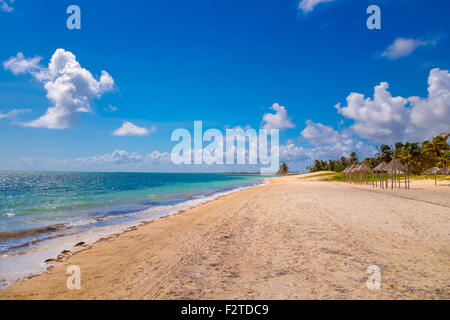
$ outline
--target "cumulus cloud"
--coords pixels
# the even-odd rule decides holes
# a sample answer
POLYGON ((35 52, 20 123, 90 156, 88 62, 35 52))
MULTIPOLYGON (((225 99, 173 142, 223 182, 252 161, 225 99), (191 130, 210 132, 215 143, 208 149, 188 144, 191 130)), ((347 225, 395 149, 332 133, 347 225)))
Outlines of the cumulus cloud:
POLYGON ((398 38, 383 52, 381 56, 392 60, 400 58, 412 54, 413 51, 420 47, 431 45, 436 45, 437 41, 435 40, 421 40, 409 38, 398 38))
POLYGON ((450 123, 450 75, 448 70, 431 69, 428 79, 428 97, 422 98, 413 96, 408 98, 398 97, 393 97, 388 90, 389 86, 385 81, 376 86, 373 99, 364 97, 364 95, 357 93, 351 93, 347 98, 347 106, 343 107, 336 105, 338 112, 348 118, 354 120, 352 127, 353 131, 361 137, 377 142, 388 143, 410 139, 429 140, 432 136, 447 130, 450 123))
POLYGON ((283 145, 279 147, 280 159, 283 161, 296 161, 294 162, 307 160, 310 161, 311 159, 311 154, 308 150, 303 147, 296 146, 293 142, 289 144, 283 145))
POLYGON ((299 3, 299 4, 298 8, 303 11, 304 14, 307 14, 313 11, 316 6, 321 3, 329 2, 333 2, 335 0, 301 0, 299 3))
POLYGON ((43 67, 39 65, 40 57, 30 58, 26 58, 19 52, 16 57, 12 57, 3 63, 5 69, 9 70, 14 74, 30 73, 36 79, 42 82, 47 93, 47 98, 52 102, 53 106, 49 108, 45 114, 36 120, 21 124, 25 126, 55 129, 64 129, 72 127, 77 124, 79 113, 87 113, 92 112, 91 105, 92 101, 99 98, 105 93, 113 90, 114 86, 114 80, 106 71, 102 71, 99 80, 95 79, 91 72, 81 66, 72 52, 61 49, 57 49, 53 55, 47 68, 43 67))
POLYGON ((143 136, 147 135, 151 132, 153 132, 157 129, 154 127, 150 127, 152 128, 148 129, 144 127, 139 127, 130 122, 127 121, 123 123, 121 127, 113 132, 114 137, 115 136, 143 136))
POLYGON ((391 142, 401 140, 405 131, 407 125, 405 121, 407 117, 408 111, 406 107, 408 100, 401 97, 393 97, 388 90, 389 86, 387 82, 383 82, 376 86, 374 92, 374 98, 365 98, 364 95, 357 93, 351 93, 347 98, 347 106, 341 108, 339 103, 335 106, 338 112, 346 117, 354 120, 353 130, 361 137, 369 139, 378 142, 391 142))
POLYGON ((306 128, 301 132, 301 136, 307 140, 311 144, 316 146, 328 144, 333 144, 338 143, 341 137, 338 131, 334 130, 332 127, 324 125, 320 123, 315 123, 310 120, 306 120, 306 128))
POLYGON ((304 168, 312 163, 316 159, 326 160, 331 159, 338 159, 343 156, 348 157, 352 152, 356 152, 361 158, 372 156, 376 153, 376 148, 356 139, 351 139, 353 140, 342 141, 335 144, 331 144, 312 147, 303 147, 297 146, 293 143, 280 146, 280 161, 287 161, 294 166, 298 168, 304 168))
POLYGON ((307 119, 305 128, 300 134, 312 147, 307 148, 297 147, 292 143, 289 144, 280 148, 280 157, 286 160, 296 161, 309 160, 309 162, 316 159, 337 159, 343 156, 349 156, 351 152, 355 151, 363 157, 372 156, 376 149, 372 146, 362 142, 359 138, 354 136, 350 130, 344 128, 342 131, 338 131, 330 126, 327 126, 321 123, 316 123, 307 119))
POLYGON ((263 115, 263 129, 277 129, 281 130, 295 127, 291 120, 287 115, 287 111, 284 106, 280 106, 278 103, 274 103, 271 109, 275 111, 275 114, 267 113, 263 115))
POLYGON ((0 7, 3 12, 9 12, 7 13, 14 11, 14 8, 10 5, 15 2, 13 1, 15 0, 9 0, 9 4, 8 5, 8 0, 0 0, 0 7))
POLYGON ((450 75, 448 70, 442 70, 435 68, 430 71, 428 82, 428 97, 424 98, 416 97, 407 98, 412 107, 409 116, 409 125, 406 132, 406 135, 414 138, 429 138, 434 135, 443 132, 448 132, 450 124, 450 75))

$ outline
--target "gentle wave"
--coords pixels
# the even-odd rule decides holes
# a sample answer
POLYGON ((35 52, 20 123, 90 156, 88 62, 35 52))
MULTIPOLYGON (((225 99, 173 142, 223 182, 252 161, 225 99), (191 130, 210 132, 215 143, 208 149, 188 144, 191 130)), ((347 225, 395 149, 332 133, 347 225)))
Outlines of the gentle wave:
POLYGON ((62 229, 66 226, 63 224, 56 224, 56 225, 34 228, 30 229, 22 230, 7 232, 0 232, 0 241, 14 240, 16 239, 28 237, 38 235, 44 233, 49 233, 57 231, 62 229))

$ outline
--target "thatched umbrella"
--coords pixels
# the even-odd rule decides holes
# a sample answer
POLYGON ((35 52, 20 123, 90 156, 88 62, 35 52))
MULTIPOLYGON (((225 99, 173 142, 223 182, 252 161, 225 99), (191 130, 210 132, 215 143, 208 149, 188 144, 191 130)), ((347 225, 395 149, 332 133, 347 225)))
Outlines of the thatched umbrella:
POLYGON ((397 172, 402 173, 406 172, 407 170, 406 166, 397 159, 394 159, 386 165, 386 168, 389 172, 393 173, 397 172))
POLYGON ((353 181, 353 177, 355 176, 355 173, 359 165, 357 164, 352 164, 351 166, 346 169, 347 181, 353 181))
POLYGON ((383 161, 382 163, 381 163, 372 170, 375 172, 387 172, 386 165, 387 167, 387 163, 383 161))
POLYGON ((435 175, 435 187, 437 184, 437 180, 436 173, 437 175, 439 171, 442 170, 437 167, 432 167, 434 168, 430 168, 424 171, 422 174, 427 175, 435 175))
POLYGON ((448 168, 439 169, 435 174, 435 187, 437 184, 437 179, 436 175, 450 175, 450 167, 446 167, 448 168))
MULTIPOLYGON (((373 172, 371 168, 365 163, 363 163, 359 166, 358 171, 360 173, 361 183, 363 182, 363 176, 365 176, 367 174, 372 174, 373 172)), ((372 177, 373 179, 373 176, 372 177)))
MULTIPOLYGON (((383 173, 387 173, 388 172, 387 165, 388 165, 387 162, 383 161, 377 166, 372 170, 376 173, 380 173, 380 187, 382 188, 386 187, 385 186, 383 182, 383 173)), ((378 186, 378 185, 379 184, 375 185, 378 186)), ((387 181, 386 182, 387 184, 387 181)))
MULTIPOLYGON (((407 187, 406 182, 406 175, 408 170, 406 166, 397 159, 394 159, 386 165, 386 167, 387 171, 391 173, 392 179, 392 183, 391 187, 393 190, 394 186, 394 182, 395 180, 394 176, 397 174, 405 174, 405 188, 407 187)), ((398 180, 399 184, 400 187, 400 180, 398 180)))
POLYGON ((351 169, 352 169, 354 165, 351 165, 349 166, 342 171, 344 174, 348 174, 351 169))
MULTIPOLYGON (((350 176, 351 173, 354 168, 355 168, 356 164, 352 164, 343 171, 344 174, 350 176)), ((350 179, 350 177, 347 178, 350 179)))
POLYGON ((372 169, 365 163, 362 163, 359 167, 359 171, 365 173, 372 173, 372 169))
POLYGON ((353 168, 350 171, 350 173, 353 175, 353 179, 355 183, 359 183, 358 182, 357 178, 359 173, 360 173, 360 166, 362 165, 356 164, 355 164, 353 168))
POLYGON ((432 175, 437 174, 438 171, 440 170, 442 170, 437 167, 432 167, 434 168, 430 168, 426 170, 421 174, 426 175, 432 175))

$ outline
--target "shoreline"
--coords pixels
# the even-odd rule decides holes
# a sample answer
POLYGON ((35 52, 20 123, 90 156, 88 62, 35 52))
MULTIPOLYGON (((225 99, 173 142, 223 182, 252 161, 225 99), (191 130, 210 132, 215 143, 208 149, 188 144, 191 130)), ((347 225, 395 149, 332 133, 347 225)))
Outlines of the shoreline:
POLYGON ((5 259, 19 257, 29 257, 35 255, 39 261, 40 268, 35 267, 32 271, 24 271, 22 275, 13 280, 7 280, 0 278, 0 291, 8 288, 18 282, 41 275, 49 271, 52 267, 51 263, 58 261, 62 261, 65 257, 64 251, 73 254, 84 250, 83 247, 92 246, 99 242, 117 237, 129 231, 157 220, 172 216, 230 194, 257 187, 270 183, 267 178, 261 178, 259 183, 247 186, 239 186, 224 190, 211 193, 198 198, 188 199, 172 205, 165 205, 152 207, 142 210, 128 213, 124 216, 144 216, 135 221, 95 228, 83 231, 70 233, 61 238, 56 236, 47 240, 43 240, 44 245, 29 250, 9 253, 5 252, 1 254, 1 259, 5 259))
POLYGON ((129 228, 120 234, 100 239, 94 244, 83 246, 76 252, 69 253, 44 274, 25 279, 0 292, 0 299, 310 299, 354 299, 421 298, 450 299, 447 283, 450 267, 449 213, 445 203, 427 203, 423 197, 433 197, 432 189, 408 193, 413 199, 385 196, 390 194, 374 193, 340 184, 291 177, 269 178, 272 183, 225 195, 186 210, 129 228), (380 265, 383 271, 383 290, 375 292, 365 289, 366 268, 372 264, 380 265), (70 265, 79 265, 82 271, 82 290, 67 290, 66 285, 66 268, 70 265), (380 211, 383 202, 387 203, 387 210, 380 211))

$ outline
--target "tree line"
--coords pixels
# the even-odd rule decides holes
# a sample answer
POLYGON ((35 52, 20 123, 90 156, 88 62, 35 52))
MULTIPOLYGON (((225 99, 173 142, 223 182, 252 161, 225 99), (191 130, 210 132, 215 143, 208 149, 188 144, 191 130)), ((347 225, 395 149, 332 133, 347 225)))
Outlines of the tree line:
MULTIPOLYGON (((434 167, 445 168, 450 166, 450 147, 448 143, 449 133, 443 133, 436 136, 431 140, 422 142, 406 142, 404 143, 398 142, 393 145, 383 144, 377 148, 377 152, 374 157, 367 157, 362 162, 367 164, 372 169, 384 161, 388 163, 395 158, 402 162, 414 174, 420 174, 426 169, 434 167)), ((360 163, 358 156, 356 152, 352 152, 348 158, 343 156, 338 160, 315 160, 312 166, 308 167, 310 172, 325 171, 330 171, 341 172, 350 165, 360 163)))

